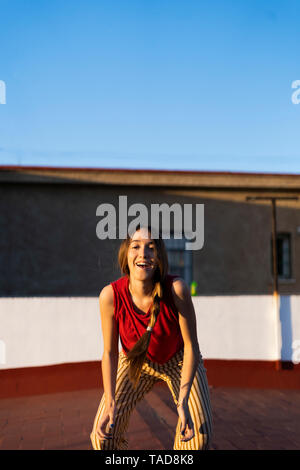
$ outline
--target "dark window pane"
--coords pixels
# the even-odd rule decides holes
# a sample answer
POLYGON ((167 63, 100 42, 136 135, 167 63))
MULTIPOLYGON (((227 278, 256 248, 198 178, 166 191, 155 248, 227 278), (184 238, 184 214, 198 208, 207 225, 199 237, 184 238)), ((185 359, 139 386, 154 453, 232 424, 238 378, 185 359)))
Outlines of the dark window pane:
POLYGON ((185 245, 186 241, 185 238, 179 239, 174 239, 173 238, 164 240, 166 246, 169 264, 169 270, 170 274, 176 274, 181 277, 190 285, 192 278, 192 251, 185 251, 185 245))
MULTIPOLYGON (((290 234, 280 233, 282 234, 277 234, 276 244, 277 254, 277 270, 279 278, 287 279, 291 277, 291 239, 290 234)), ((273 276, 273 255, 272 238, 271 241, 271 271, 273 276)))

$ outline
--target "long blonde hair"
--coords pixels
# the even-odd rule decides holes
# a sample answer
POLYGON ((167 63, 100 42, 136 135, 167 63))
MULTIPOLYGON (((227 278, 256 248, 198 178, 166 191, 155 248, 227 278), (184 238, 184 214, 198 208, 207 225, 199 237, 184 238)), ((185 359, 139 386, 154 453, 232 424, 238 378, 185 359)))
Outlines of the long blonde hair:
MULTIPOLYGON (((160 309, 160 302, 163 296, 163 289, 165 278, 168 272, 168 258, 165 246, 160 231, 158 232, 158 238, 154 238, 155 252, 158 264, 154 274, 153 281, 154 285, 151 294, 153 301, 150 312, 150 320, 148 326, 148 328, 141 337, 127 354, 127 359, 129 362, 129 368, 128 375, 135 389, 137 385, 141 374, 141 370, 147 354, 151 336, 151 332, 156 322, 160 309)), ((126 239, 123 240, 119 249, 118 258, 119 265, 122 273, 128 276, 130 276, 127 257, 129 245, 132 237, 128 235, 126 239)), ((151 226, 144 227, 151 233, 151 226)), ((140 230, 142 228, 139 224, 136 230, 140 230)))

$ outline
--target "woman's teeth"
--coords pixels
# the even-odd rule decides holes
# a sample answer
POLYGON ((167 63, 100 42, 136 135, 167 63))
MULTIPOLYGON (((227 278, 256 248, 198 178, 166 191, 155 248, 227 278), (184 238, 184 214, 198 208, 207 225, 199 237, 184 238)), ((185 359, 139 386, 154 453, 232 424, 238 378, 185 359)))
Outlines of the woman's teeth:
POLYGON ((151 265, 150 264, 138 263, 137 266, 142 269, 152 268, 151 267, 151 265))

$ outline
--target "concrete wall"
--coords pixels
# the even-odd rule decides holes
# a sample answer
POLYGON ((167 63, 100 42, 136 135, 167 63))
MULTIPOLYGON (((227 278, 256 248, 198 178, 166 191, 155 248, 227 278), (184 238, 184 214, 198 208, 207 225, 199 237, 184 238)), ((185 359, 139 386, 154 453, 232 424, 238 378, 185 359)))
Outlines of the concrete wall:
MULTIPOLYGON (((128 195, 128 205, 138 202, 144 203, 150 209, 150 203, 204 204, 205 240, 203 250, 193 252, 193 278, 198 284, 198 296, 219 295, 266 295, 272 293, 270 238, 271 234, 271 210, 269 204, 250 204, 245 202, 246 194, 234 192, 208 194, 194 190, 175 193, 165 188, 113 186, 81 184, 10 183, 0 186, 0 230, 1 234, 0 251, 0 297, 76 297, 97 296, 103 286, 120 276, 116 260, 120 240, 99 240, 96 235, 96 226, 99 219, 96 215, 96 209, 100 203, 113 203, 117 208, 119 195, 128 195)), ((300 265, 299 261, 300 239, 296 229, 300 222, 300 209, 279 207, 277 212, 278 230, 292 232, 293 280, 280 283, 280 293, 285 294, 300 294, 300 265)))
MULTIPOLYGON (((103 348, 98 298, 4 298, 0 299, 0 368, 4 369, 101 360, 103 348)), ((280 310, 282 346, 281 355, 277 354, 275 337, 276 327, 272 296, 220 296, 218 297, 192 297, 197 317, 197 331, 201 351, 204 359, 226 359, 275 360, 279 358, 283 360, 292 360, 297 357, 300 362, 300 344, 297 350, 293 349, 293 342, 300 339, 300 296, 281 296, 280 310)))

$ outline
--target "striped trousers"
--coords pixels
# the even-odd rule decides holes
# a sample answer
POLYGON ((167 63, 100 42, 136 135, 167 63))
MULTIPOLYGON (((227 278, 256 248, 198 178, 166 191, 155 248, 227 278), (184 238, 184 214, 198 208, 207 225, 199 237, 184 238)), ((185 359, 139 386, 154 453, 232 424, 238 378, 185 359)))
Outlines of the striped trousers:
MULTIPOLYGON (((128 362, 125 354, 121 351, 119 355, 115 397, 116 408, 115 425, 112 432, 112 439, 104 441, 100 440, 95 431, 100 420, 105 407, 105 397, 103 393, 94 421, 93 429, 90 435, 92 446, 94 450, 128 450, 128 442, 125 434, 128 427, 131 413, 138 402, 142 400, 146 393, 150 391, 156 382, 163 380, 167 383, 176 405, 178 400, 181 378, 181 371, 183 363, 183 349, 177 353, 167 362, 163 364, 154 363, 148 359, 144 362, 139 382, 135 390, 128 377, 128 362)), ((204 450, 209 449, 212 433, 212 416, 209 389, 207 381, 206 373, 201 354, 200 361, 197 368, 190 392, 188 404, 190 412, 194 425, 195 436, 189 441, 183 443, 180 439, 180 429, 181 423, 178 417, 173 449, 176 450, 204 450)))

